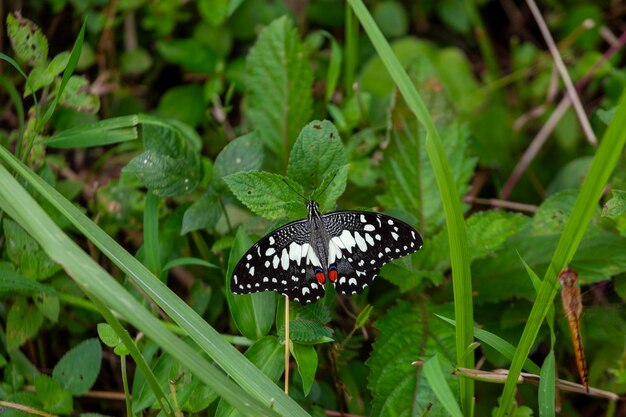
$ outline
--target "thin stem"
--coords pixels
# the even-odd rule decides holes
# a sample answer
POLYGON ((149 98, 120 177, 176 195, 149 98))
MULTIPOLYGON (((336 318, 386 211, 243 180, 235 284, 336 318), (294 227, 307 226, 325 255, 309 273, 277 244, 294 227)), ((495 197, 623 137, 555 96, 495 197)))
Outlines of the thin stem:
POLYGON ((591 127, 588 119, 580 101, 578 94, 573 84, 557 47, 545 22, 534 0, 526 0, 529 7, 537 23, 560 74, 578 117, 581 126, 591 145, 597 145, 597 139, 591 127))
POLYGON ((125 395, 126 413, 128 417, 134 416, 132 409, 130 392, 128 383, 126 363, 126 359, 127 355, 120 355, 121 374, 123 387, 125 395))

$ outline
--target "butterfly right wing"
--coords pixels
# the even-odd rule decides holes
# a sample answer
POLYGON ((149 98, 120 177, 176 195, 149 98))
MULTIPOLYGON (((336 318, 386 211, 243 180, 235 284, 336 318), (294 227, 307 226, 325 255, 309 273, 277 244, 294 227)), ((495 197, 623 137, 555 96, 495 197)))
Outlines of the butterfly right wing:
POLYGON ((314 302, 325 294, 323 286, 318 284, 315 275, 314 268, 319 266, 319 261, 309 243, 310 233, 306 220, 300 220, 288 224, 279 228, 268 234, 252 246, 240 260, 233 271, 231 282, 231 291, 236 294, 244 294, 262 291, 276 291, 294 300, 302 302, 314 302))

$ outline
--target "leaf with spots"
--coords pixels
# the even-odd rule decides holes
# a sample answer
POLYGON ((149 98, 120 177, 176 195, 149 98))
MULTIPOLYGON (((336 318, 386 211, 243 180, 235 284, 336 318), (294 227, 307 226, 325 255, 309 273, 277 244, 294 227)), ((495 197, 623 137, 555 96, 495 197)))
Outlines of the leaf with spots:
POLYGON ((225 181, 235 196, 251 210, 257 214, 270 219, 275 219, 287 217, 292 218, 302 218, 306 215, 305 207, 300 198, 294 192, 291 188, 295 189, 297 193, 302 193, 302 187, 288 178, 279 175, 266 172, 253 172, 240 172, 223 177, 225 181))
POLYGON ((345 187, 346 173, 340 178, 333 179, 334 174, 348 163, 347 156, 340 136, 336 128, 330 121, 314 121, 306 125, 301 131, 294 145, 290 155, 287 174, 290 178, 302 185, 306 194, 310 194, 314 191, 320 189, 325 178, 327 183, 331 181, 343 182, 342 192, 345 187))
POLYGON ((160 196, 176 196, 188 193, 195 189, 201 179, 201 164, 198 149, 194 141, 188 138, 181 129, 166 125, 144 124, 141 128, 145 151, 131 160, 127 166, 123 169, 123 173, 134 176, 153 193, 160 196))
POLYGON ((6 345, 7 351, 19 348, 22 344, 36 335, 40 329, 43 323, 43 316, 39 310, 32 304, 28 303, 26 299, 19 297, 10 308, 7 316, 6 327, 6 345))
POLYGON ((214 163, 212 182, 215 188, 219 191, 225 190, 226 186, 223 178, 227 176, 238 172, 255 171, 260 169, 262 165, 264 157, 262 144, 255 132, 252 132, 236 138, 225 146, 217 156, 214 163))
POLYGON ((99 341, 96 337, 92 339, 88 339, 75 346, 62 357, 53 369, 52 377, 74 396, 79 396, 85 394, 93 385, 99 373, 102 359, 102 349, 99 341))
MULTIPOLYGON (((431 356, 436 353, 454 364, 455 357, 455 331, 453 327, 435 318, 434 313, 445 315, 453 315, 453 305, 435 306, 425 303, 413 305, 401 302, 373 324, 379 331, 370 359, 366 363, 370 370, 368 385, 373 395, 371 416, 391 416, 406 417, 420 414, 426 407, 429 402, 434 404, 428 415, 434 417, 447 416, 445 409, 439 404, 423 373, 418 372, 412 362, 421 358, 431 356)), ((447 379, 455 393, 456 378, 448 374, 447 379)))
POLYGON ((16 12, 15 14, 8 13, 7 18, 7 32, 13 48, 17 56, 22 60, 27 62, 32 66, 42 66, 46 63, 48 52, 48 43, 47 39, 38 26, 31 21, 22 17, 20 13, 16 12))

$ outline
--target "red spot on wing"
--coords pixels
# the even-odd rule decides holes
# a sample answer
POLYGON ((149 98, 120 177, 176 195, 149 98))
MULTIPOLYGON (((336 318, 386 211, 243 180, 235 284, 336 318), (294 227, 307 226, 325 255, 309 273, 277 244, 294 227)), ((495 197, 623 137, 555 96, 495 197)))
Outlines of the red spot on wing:
POLYGON ((317 280, 320 285, 323 285, 325 281, 325 277, 323 272, 319 271, 315 273, 315 276, 317 280))
POLYGON ((337 279, 337 270, 335 269, 331 269, 333 270, 329 270, 329 278, 331 282, 335 282, 337 279))

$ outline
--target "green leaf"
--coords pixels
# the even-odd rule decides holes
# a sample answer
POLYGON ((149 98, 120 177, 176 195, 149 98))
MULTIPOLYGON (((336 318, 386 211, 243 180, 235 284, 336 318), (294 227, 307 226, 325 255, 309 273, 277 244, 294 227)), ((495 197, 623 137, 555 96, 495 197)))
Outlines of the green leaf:
POLYGON ((42 66, 46 63, 48 52, 48 43, 47 39, 38 26, 31 21, 21 16, 20 12, 15 12, 15 15, 11 13, 7 13, 7 33, 10 39, 13 48, 17 56, 20 59, 27 62, 32 66, 42 66))
POLYGON ((223 178, 231 174, 248 171, 255 171, 261 168, 263 161, 263 147, 255 131, 236 138, 225 146, 217 156, 214 163, 212 183, 219 190, 226 188, 223 178))
POLYGON ((33 305, 28 303, 26 299, 19 297, 9 309, 6 321, 6 347, 7 351, 19 348, 22 344, 36 335, 43 324, 43 316, 39 310, 33 305))
POLYGON ((42 314, 52 322, 57 322, 59 314, 60 309, 59 298, 55 295, 50 294, 43 292, 34 296, 33 298, 36 306, 42 314))
POLYGON ((302 193, 302 187, 298 184, 283 176, 266 172, 240 172, 223 177, 226 183, 237 198, 252 211, 261 216, 271 219, 287 217, 298 219, 306 216, 306 207, 295 193, 302 193))
POLYGON ((34 383, 37 396, 43 405, 44 410, 56 414, 69 414, 73 409, 73 399, 70 392, 62 388, 59 382, 48 376, 43 374, 36 377, 34 383))
MULTIPOLYGON (((290 321, 290 341, 306 344, 315 344, 326 343, 332 341, 333 331, 330 327, 324 326, 324 324, 317 320, 310 319, 305 317, 299 317, 290 321)), ((285 328, 283 322, 278 330, 278 334, 283 340, 285 336, 285 328)))
POLYGON ((84 76, 72 75, 69 79, 63 91, 60 96, 59 103, 65 106, 81 112, 96 113, 100 107, 99 97, 95 94, 89 93, 88 88, 89 82, 84 76))
POLYGON ((209 48, 197 39, 189 38, 191 39, 182 39, 162 40, 157 42, 157 49, 166 61, 180 65, 190 72, 202 74, 210 74, 214 72, 217 60, 215 53, 209 48))
POLYGON ((103 120, 91 124, 74 127, 60 132, 43 142, 48 146, 59 148, 78 148, 99 146, 134 140, 138 138, 137 126, 140 121, 140 116, 133 115, 131 116, 125 116, 103 120))
POLYGON ((195 128, 202 120, 207 110, 207 105, 204 100, 202 88, 197 85, 192 84, 174 87, 165 92, 158 103, 157 114, 168 119, 175 119, 195 128))
POLYGON ((544 360, 541 370, 540 377, 538 394, 539 412, 539 417, 555 417, 555 360, 554 351, 550 350, 549 354, 544 360))
POLYGON ((423 369, 424 375, 427 380, 430 387, 439 401, 439 402, 450 416, 463 417, 463 415, 446 379, 442 367, 442 361, 446 369, 446 374, 451 375, 453 366, 438 353, 423 363, 423 369))
MULTIPOLYGON (((385 192, 377 199, 386 207, 397 207, 409 213, 415 214, 420 221, 419 228, 426 236, 431 235, 442 227, 445 220, 441 197, 435 174, 424 145, 426 140, 423 130, 418 129, 415 121, 409 118, 404 121, 406 125, 403 129, 393 130, 391 143, 385 154, 382 166, 386 183, 385 192)), ((442 140, 447 159, 450 161, 452 172, 458 193, 462 195, 468 190, 469 180, 474 171, 475 159, 468 157, 467 152, 468 131, 464 126, 457 123, 451 123, 442 133, 442 140)))
POLYGON ((363 309, 356 318, 355 325, 356 328, 360 328, 364 326, 368 323, 370 316, 373 310, 373 306, 369 304, 363 308, 363 309))
POLYGON ((161 197, 182 195, 194 191, 200 180, 200 159, 194 143, 190 142, 179 130, 171 127, 146 124, 142 126, 142 133, 145 149, 143 153, 133 158, 123 170, 124 173, 136 176, 151 192, 161 197))
MULTIPOLYGON (((245 351, 245 357, 267 376, 271 381, 276 382, 284 372, 284 345, 280 343, 277 337, 273 336, 264 336, 258 340, 245 351)), ((229 404, 221 399, 215 415, 216 417, 239 416, 241 415, 229 404)))
POLYGON ((119 344, 121 340, 118 336, 114 329, 107 323, 98 323, 97 328, 98 335, 101 341, 107 346, 113 348, 119 344))
POLYGON ((408 15, 401 2, 393 0, 383 0, 385 1, 378 2, 372 11, 372 15, 383 34, 387 37, 393 38, 405 35, 408 30, 408 15))
POLYGON ((612 189, 612 197, 605 204, 602 211, 602 217, 607 217, 613 219, 615 219, 620 216, 626 212, 626 191, 612 189))
POLYGON ((181 232, 181 234, 185 234, 197 230, 214 228, 222 216, 223 212, 220 202, 220 196, 211 187, 209 190, 185 210, 181 232))
POLYGON ((56 295, 56 291, 51 287, 40 283, 31 278, 27 278, 15 272, 7 270, 0 269, 0 293, 4 292, 13 293, 29 294, 40 293, 45 293, 51 295, 56 295))
POLYGON ((70 54, 69 52, 62 52, 53 58, 53 59, 49 64, 47 68, 40 67, 36 67, 28 74, 28 81, 24 93, 24 97, 26 97, 34 92, 38 91, 41 88, 46 87, 53 83, 56 78, 65 68, 69 62, 70 54))
POLYGON ((302 186, 305 190, 305 194, 309 195, 315 190, 319 190, 323 178, 330 174, 336 173, 339 168, 347 164, 347 156, 340 136, 335 127, 330 121, 314 121, 306 125, 301 131, 290 153, 287 175, 302 186))
POLYGON ((16 223, 6 217, 3 222, 4 232, 7 243, 7 253, 8 257, 14 264, 20 268, 20 272, 23 276, 40 280, 44 280, 60 270, 60 266, 52 261, 42 250, 40 246, 16 223))
POLYGON ((93 385, 99 373, 102 359, 102 349, 100 343, 95 337, 84 341, 75 346, 62 357, 53 369, 52 377, 73 395, 78 396, 85 394, 93 385))
POLYGON ((125 51, 121 55, 120 62, 121 60, 121 67, 123 74, 134 76, 141 75, 153 67, 153 59, 149 52, 145 49, 140 47, 134 49, 125 51))
MULTIPOLYGON (((450 361, 455 361, 455 329, 440 321, 432 319, 433 313, 445 314, 446 309, 451 315, 451 306, 412 305, 401 302, 373 324, 379 331, 370 359, 366 363, 371 370, 368 385, 373 395, 371 415, 380 416, 397 416, 406 417, 415 415, 416 410, 424 410, 429 402, 435 404, 428 415, 432 417, 447 416, 447 412, 437 400, 423 373, 421 373, 416 381, 417 373, 412 362, 422 357, 438 354, 450 361), (414 396, 417 389, 419 396, 414 396)), ((447 378, 449 383, 456 383, 450 374, 447 378)))
POLYGON ((253 244, 242 228, 239 228, 230 253, 226 278, 226 294, 230 312, 237 327, 243 335, 252 340, 256 340, 266 335, 271 329, 273 324, 276 307, 276 292, 264 292, 240 295, 234 295, 230 290, 230 282, 232 278, 232 272, 240 259, 253 244))
POLYGON ((293 355, 296 359, 297 367, 299 373, 302 381, 304 395, 308 396, 315 378, 318 364, 318 356, 314 346, 297 343, 292 343, 293 355))
POLYGON ((522 228, 529 223, 529 219, 523 215, 515 213, 498 211, 485 211, 476 213, 469 217, 466 222, 469 246, 472 248, 471 254, 473 260, 481 258, 493 253, 501 247, 506 240, 520 232, 522 228))
POLYGON ((246 60, 246 83, 248 106, 248 115, 261 140, 282 163, 282 167, 288 161, 288 153, 299 132, 309 119, 312 107, 312 74, 304 47, 300 41, 297 32, 287 17, 281 17, 262 30, 254 46, 250 51, 246 60))

